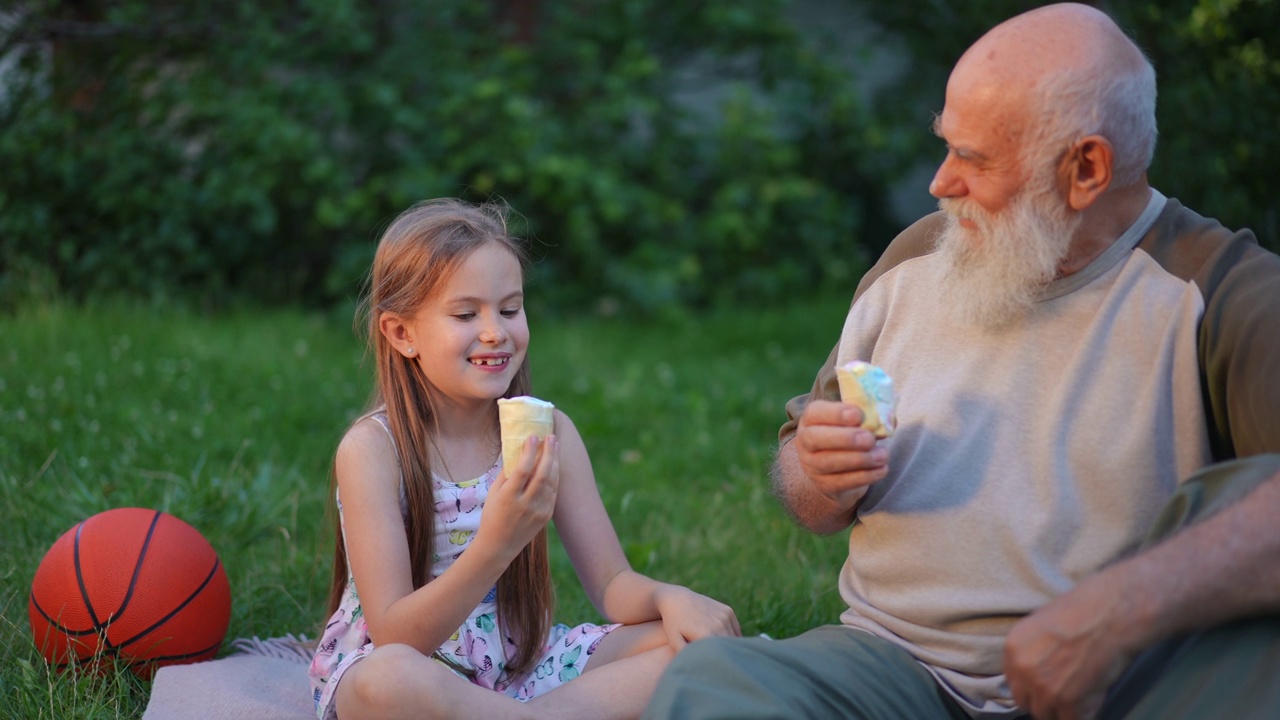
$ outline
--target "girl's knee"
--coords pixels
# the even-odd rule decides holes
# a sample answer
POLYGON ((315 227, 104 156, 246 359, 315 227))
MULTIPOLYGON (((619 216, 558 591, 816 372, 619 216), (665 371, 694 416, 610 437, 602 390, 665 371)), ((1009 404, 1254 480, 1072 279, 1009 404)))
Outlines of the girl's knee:
POLYGON ((399 644, 388 644, 388 645, 376 647, 367 657, 360 661, 362 668, 361 677, 371 678, 365 682, 393 685, 403 683, 405 675, 415 672, 410 669, 425 657, 415 649, 407 645, 399 644))
POLYGON ((336 697, 340 717, 378 717, 395 714, 397 710, 417 697, 434 695, 442 684, 456 678, 452 672, 410 646, 401 644, 391 644, 375 648, 370 654, 348 669, 341 679, 336 697))

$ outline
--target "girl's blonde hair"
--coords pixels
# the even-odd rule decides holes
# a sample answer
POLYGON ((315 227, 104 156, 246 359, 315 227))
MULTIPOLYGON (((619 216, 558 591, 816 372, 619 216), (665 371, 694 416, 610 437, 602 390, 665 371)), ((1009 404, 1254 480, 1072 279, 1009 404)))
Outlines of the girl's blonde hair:
MULTIPOLYGON (((435 504, 431 472, 437 419, 427 389, 428 381, 417 362, 398 353, 381 333, 378 320, 387 311, 410 320, 452 274, 475 250, 488 243, 497 243, 510 250, 525 267, 525 249, 508 232, 505 206, 491 202, 476 206, 453 198, 421 202, 398 216, 382 236, 377 249, 361 311, 376 364, 376 383, 369 411, 384 407, 397 449, 407 503, 406 531, 409 543, 413 588, 428 583, 435 550, 433 546, 435 504)), ((509 678, 529 673, 539 658, 550 627, 553 602, 547 551, 547 534, 544 528, 521 552, 501 576, 497 585, 498 618, 503 635, 516 646, 504 670, 509 678)), ((336 611, 347 583, 348 569, 342 534, 338 528, 328 614, 336 611)), ((527 357, 504 396, 531 395, 527 357)), ((492 411, 495 436, 498 425, 496 402, 492 411)), ((431 338, 416 338, 420 345, 431 342, 431 338)))

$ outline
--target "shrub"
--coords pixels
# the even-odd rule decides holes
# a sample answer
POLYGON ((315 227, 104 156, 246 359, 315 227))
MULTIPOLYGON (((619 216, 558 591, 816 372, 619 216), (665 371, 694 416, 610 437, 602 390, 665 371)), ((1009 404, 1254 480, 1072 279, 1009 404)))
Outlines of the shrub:
POLYGON ((536 240, 538 297, 563 308, 621 306, 647 309, 773 299, 854 278, 868 257, 857 239, 869 224, 886 224, 881 180, 870 175, 892 164, 847 76, 789 24, 781 0, 676 4, 647 0, 476 3, 465 0, 354 2, 101 0, 72 4, 35 0, 18 7, 1 56, 14 59, 0 106, 0 296, 13 302, 43 286, 77 299, 111 292, 152 297, 188 293, 214 305, 239 295, 266 302, 328 303, 352 294, 383 224, 411 203, 430 196, 504 197, 521 215, 520 229, 536 240))

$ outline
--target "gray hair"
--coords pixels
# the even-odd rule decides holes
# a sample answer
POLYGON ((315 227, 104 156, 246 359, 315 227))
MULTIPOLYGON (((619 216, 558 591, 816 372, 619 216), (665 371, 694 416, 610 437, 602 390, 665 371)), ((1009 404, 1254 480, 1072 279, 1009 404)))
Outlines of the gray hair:
POLYGON ((1136 54, 1140 61, 1123 63, 1126 67, 1105 69, 1098 65, 1072 67, 1048 76, 1039 86, 1036 99, 1037 126, 1027 152, 1032 156, 1048 153, 1055 155, 1086 135, 1097 134, 1107 139, 1114 148, 1113 187, 1123 187, 1137 181, 1151 164, 1157 138, 1156 113, 1156 75, 1150 61, 1135 47, 1136 54))

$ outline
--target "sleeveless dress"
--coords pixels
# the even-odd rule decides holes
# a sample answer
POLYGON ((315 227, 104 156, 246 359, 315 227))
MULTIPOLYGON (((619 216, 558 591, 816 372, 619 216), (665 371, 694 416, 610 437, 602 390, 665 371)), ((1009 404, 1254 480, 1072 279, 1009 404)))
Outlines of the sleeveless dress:
MULTIPOLYGON (((528 675, 513 678, 504 676, 506 658, 514 651, 514 645, 505 641, 499 630, 495 586, 449 639, 431 656, 466 680, 523 702, 545 693, 578 676, 603 637, 620 624, 598 625, 587 623, 571 627, 556 623, 551 629, 540 660, 528 675)), ((317 717, 321 720, 337 718, 333 695, 344 672, 373 650, 354 580, 349 570, 343 600, 328 621, 309 669, 309 675, 317 717)), ((483 476, 456 484, 433 473, 436 508, 434 519, 435 551, 430 577, 440 577, 466 549, 477 532, 485 499, 502 466, 501 458, 483 476)), ((371 416, 391 435, 384 413, 371 416)), ((401 513, 408 514, 404 489, 401 483, 401 513)), ((345 543, 341 498, 337 497, 339 517, 345 543)))

